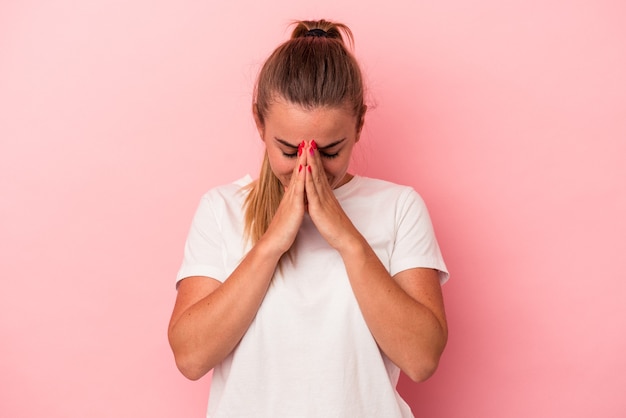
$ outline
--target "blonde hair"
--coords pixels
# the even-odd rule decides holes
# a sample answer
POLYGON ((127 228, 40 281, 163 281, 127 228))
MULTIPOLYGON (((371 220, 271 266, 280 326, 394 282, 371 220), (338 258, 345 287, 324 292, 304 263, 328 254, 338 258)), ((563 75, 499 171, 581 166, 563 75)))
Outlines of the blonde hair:
MULTIPOLYGON (((282 99, 307 109, 349 106, 357 119, 357 132, 361 129, 366 109, 362 76, 358 63, 344 42, 344 35, 353 47, 353 34, 346 25, 323 20, 318 21, 296 21, 290 39, 279 46, 265 62, 259 74, 254 91, 253 110, 258 121, 263 125, 270 107, 277 99, 282 99)), ((264 157, 259 178, 249 186, 249 193, 245 201, 245 235, 254 245, 268 229, 283 196, 283 188, 279 180, 272 172, 266 151, 264 157)))

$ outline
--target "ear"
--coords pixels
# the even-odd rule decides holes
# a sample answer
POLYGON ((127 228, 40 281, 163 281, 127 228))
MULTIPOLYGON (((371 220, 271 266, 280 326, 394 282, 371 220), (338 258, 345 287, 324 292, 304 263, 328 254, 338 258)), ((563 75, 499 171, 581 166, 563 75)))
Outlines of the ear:
POLYGON ((365 105, 364 104, 363 109, 361 115, 359 116, 359 120, 357 121, 356 134, 355 143, 359 141, 364 123, 367 106, 365 105))
POLYGON ((256 103, 253 103, 252 107, 252 111, 254 119, 260 138, 264 141, 264 125, 262 119, 259 114, 258 111, 258 107, 256 103))

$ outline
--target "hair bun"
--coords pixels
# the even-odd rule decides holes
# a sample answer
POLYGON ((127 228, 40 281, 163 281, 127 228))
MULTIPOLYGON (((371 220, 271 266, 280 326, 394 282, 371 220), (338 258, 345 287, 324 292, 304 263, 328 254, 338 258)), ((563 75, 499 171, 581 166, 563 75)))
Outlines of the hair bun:
POLYGON ((324 30, 323 29, 315 28, 316 29, 312 29, 306 32, 305 37, 328 37, 328 33, 324 30))
POLYGON ((295 27, 290 38, 292 39, 308 37, 336 39, 343 43, 344 41, 344 36, 346 36, 352 45, 353 41, 352 34, 349 28, 345 25, 341 23, 337 23, 322 19, 314 21, 312 20, 294 21, 295 27))

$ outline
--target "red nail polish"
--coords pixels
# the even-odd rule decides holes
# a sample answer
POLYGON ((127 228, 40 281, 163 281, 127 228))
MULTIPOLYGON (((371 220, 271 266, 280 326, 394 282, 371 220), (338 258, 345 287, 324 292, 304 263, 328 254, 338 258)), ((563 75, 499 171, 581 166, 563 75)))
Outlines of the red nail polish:
POLYGON ((317 145, 315 141, 313 140, 311 140, 311 147, 314 151, 315 150, 317 149, 317 145))
POLYGON ((310 164, 308 167, 307 165, 307 169, 310 174, 312 171, 310 164))
POLYGON ((299 172, 301 172, 302 168, 302 165, 300 165, 298 171, 299 172))
POLYGON ((305 142, 303 141, 299 144, 298 149, 298 156, 301 156, 303 150, 305 145, 305 142))

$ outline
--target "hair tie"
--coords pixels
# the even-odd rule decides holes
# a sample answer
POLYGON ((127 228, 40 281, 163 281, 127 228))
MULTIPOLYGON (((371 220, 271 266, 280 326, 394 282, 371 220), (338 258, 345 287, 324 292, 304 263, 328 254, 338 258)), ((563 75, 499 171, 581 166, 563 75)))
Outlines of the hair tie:
POLYGON ((305 37, 328 37, 328 33, 324 30, 317 28, 313 29, 312 29, 306 32, 305 37))

